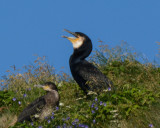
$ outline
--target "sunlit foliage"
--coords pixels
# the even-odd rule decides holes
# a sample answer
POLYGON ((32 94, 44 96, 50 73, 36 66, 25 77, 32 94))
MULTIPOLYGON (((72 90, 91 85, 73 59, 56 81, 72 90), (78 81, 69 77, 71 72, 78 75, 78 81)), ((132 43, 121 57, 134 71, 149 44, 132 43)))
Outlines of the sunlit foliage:
POLYGON ((128 44, 124 43, 120 46, 118 46, 111 48, 107 45, 101 41, 100 48, 93 52, 93 53, 89 60, 91 62, 96 66, 107 76, 113 81, 115 89, 105 92, 100 95, 91 95, 85 96, 83 92, 75 82, 70 76, 63 72, 56 74, 53 66, 49 65, 48 61, 46 61, 46 57, 37 57, 33 64, 26 66, 21 70, 16 69, 16 65, 11 68, 13 69, 6 71, 10 74, 7 76, 2 78, 0 82, 4 89, 3 91, 0 91, 0 127, 6 127, 10 125, 14 128, 21 127, 36 127, 40 128, 53 127, 71 127, 75 127, 116 128, 120 127, 121 128, 136 128, 134 127, 141 128, 153 127, 158 128, 160 125, 160 77, 160 68, 156 65, 149 63, 143 55, 135 52, 128 44), (59 92, 61 98, 60 102, 62 105, 55 109, 50 117, 46 117, 45 121, 39 122, 40 121, 33 122, 15 123, 15 116, 18 116, 23 109, 36 98, 45 94, 45 91, 34 87, 35 84, 42 84, 47 81, 53 81, 58 86, 59 92))

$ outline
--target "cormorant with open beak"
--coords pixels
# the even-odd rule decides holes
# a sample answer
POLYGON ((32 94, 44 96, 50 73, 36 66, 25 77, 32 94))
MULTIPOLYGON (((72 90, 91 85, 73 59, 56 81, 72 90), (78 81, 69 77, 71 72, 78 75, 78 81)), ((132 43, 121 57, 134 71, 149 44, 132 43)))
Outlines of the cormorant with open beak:
POLYGON ((111 81, 98 69, 92 64, 85 60, 90 54, 92 50, 92 43, 89 37, 86 35, 80 32, 72 32, 68 30, 65 29, 65 31, 73 35, 75 37, 61 36, 68 39, 73 45, 74 51, 70 58, 69 62, 72 75, 74 79, 78 84, 83 91, 84 91, 87 95, 88 91, 91 91, 99 93, 103 91, 104 90, 111 89, 111 88, 113 85, 111 81))
POLYGON ((42 120, 46 117, 50 115, 51 115, 51 114, 55 107, 59 105, 59 99, 60 99, 59 95, 58 90, 55 84, 51 82, 47 82, 43 85, 34 85, 37 87, 41 87, 48 92, 47 93, 47 94, 38 98, 26 107, 20 115, 19 115, 17 123, 18 122, 23 122, 24 120, 28 121, 32 121, 38 118, 40 120, 42 120))

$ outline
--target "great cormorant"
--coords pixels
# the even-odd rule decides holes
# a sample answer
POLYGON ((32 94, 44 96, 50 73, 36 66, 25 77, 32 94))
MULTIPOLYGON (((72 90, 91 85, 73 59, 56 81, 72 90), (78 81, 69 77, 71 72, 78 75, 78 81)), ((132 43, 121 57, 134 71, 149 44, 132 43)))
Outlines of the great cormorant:
POLYGON ((74 79, 78 84, 83 91, 87 94, 89 90, 90 91, 96 92, 98 93, 103 91, 104 90, 111 89, 113 85, 111 81, 98 69, 92 64, 85 60, 85 58, 89 56, 92 50, 92 43, 89 37, 86 35, 80 32, 72 32, 68 30, 65 29, 65 31, 73 35, 75 37, 61 36, 68 39, 73 45, 74 51, 70 58, 69 62, 72 75, 74 79))
POLYGON ((51 114, 55 107, 59 105, 59 99, 60 99, 59 95, 58 90, 55 84, 51 82, 47 82, 43 85, 36 85, 34 86, 41 87, 48 92, 47 93, 47 94, 38 98, 26 107, 20 115, 19 115, 17 123, 18 122, 23 122, 24 120, 28 121, 32 121, 38 118, 39 120, 43 120, 43 119, 51 114))

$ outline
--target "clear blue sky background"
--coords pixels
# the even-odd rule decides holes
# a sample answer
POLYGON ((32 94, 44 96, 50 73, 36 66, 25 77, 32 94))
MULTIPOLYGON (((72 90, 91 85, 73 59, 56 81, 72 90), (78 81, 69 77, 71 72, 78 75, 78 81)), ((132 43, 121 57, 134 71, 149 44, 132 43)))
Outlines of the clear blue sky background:
POLYGON ((156 43, 156 41, 160 42, 160 0, 0 0, 0 69, 0 77, 6 74, 6 70, 10 69, 10 65, 14 65, 18 68, 31 63, 35 57, 32 55, 37 54, 40 56, 47 56, 50 64, 51 64, 55 67, 57 71, 61 71, 61 67, 64 67, 66 72, 70 72, 69 66, 68 62, 69 58, 73 51, 72 44, 67 40, 60 37, 67 33, 62 30, 65 28, 72 31, 78 31, 83 32, 89 36, 92 40, 94 49, 98 47, 98 38, 106 42, 110 42, 109 45, 114 46, 120 44, 122 40, 126 41, 138 51, 143 53, 152 61, 158 52, 158 46, 156 43))

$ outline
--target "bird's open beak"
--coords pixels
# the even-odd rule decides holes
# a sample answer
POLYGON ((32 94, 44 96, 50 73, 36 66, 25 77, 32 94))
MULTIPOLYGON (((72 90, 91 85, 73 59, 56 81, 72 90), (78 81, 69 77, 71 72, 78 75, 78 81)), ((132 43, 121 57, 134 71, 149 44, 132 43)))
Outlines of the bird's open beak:
MULTIPOLYGON (((77 34, 66 29, 63 30, 75 36, 76 38, 77 36, 77 34)), ((68 38, 67 36, 63 36, 61 37, 68 38)))
POLYGON ((63 38, 67 38, 69 40, 73 43, 74 43, 78 42, 76 41, 79 40, 80 36, 79 36, 75 33, 65 29, 63 30, 73 35, 75 37, 62 36, 63 38))

